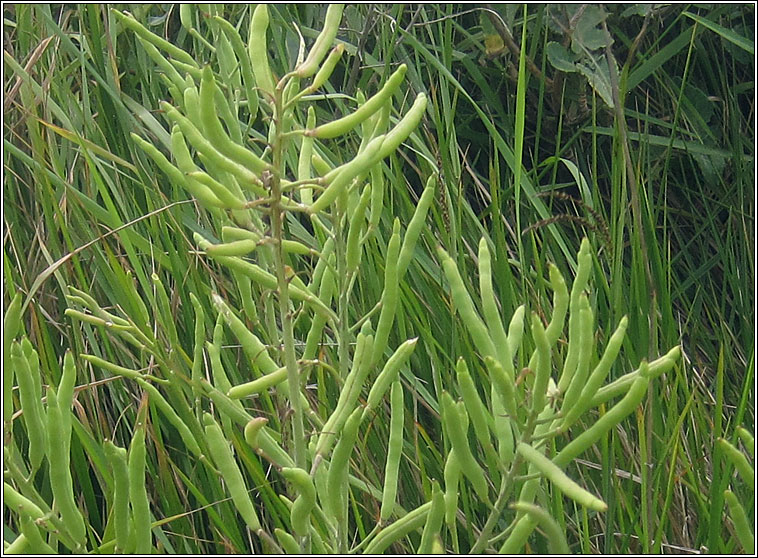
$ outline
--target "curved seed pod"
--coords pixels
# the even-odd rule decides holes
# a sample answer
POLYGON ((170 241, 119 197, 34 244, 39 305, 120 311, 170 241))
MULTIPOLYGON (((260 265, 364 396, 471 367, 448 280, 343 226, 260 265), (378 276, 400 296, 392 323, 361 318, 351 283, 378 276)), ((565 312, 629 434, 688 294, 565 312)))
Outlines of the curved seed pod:
POLYGON ((458 501, 459 491, 458 487, 461 474, 461 466, 453 448, 449 453, 446 460, 444 470, 445 493, 444 497, 445 519, 448 528, 452 528, 455 522, 458 505, 458 501))
POLYGON ((352 160, 339 168, 340 170, 329 183, 329 184, 319 197, 307 210, 310 215, 316 215, 328 207, 345 190, 355 177, 372 166, 375 162, 379 160, 377 156, 382 146, 385 136, 382 135, 375 138, 369 142, 364 151, 360 153, 352 160))
POLYGON ((195 171, 186 173, 189 180, 194 180, 206 187, 224 204, 226 208, 237 210, 241 210, 246 208, 246 201, 238 197, 223 185, 219 182, 203 171, 197 170, 195 171))
POLYGON ((443 423, 451 444, 460 462, 463 474, 468 478, 479 498, 485 502, 489 502, 487 481, 483 470, 472 454, 469 444, 467 433, 463 426, 461 415, 465 415, 465 408, 460 412, 452 398, 448 392, 443 391, 440 398, 440 403, 442 411, 443 423))
POLYGON ((220 169, 229 172, 237 178, 241 186, 259 196, 264 197, 268 194, 261 185, 261 181, 253 171, 243 166, 221 153, 197 128, 192 121, 180 113, 177 109, 166 102, 162 102, 161 107, 172 122, 178 125, 184 135, 197 151, 220 169))
POLYGON ((290 534, 280 528, 275 528, 274 533, 281 547, 287 554, 298 555, 301 553, 301 549, 295 538, 290 534))
POLYGON ((112 9, 111 11, 124 26, 132 30, 141 38, 167 53, 173 58, 195 68, 199 68, 197 64, 190 54, 178 47, 151 32, 135 19, 131 14, 112 9))
POLYGON ((129 449, 128 462, 129 496, 132 509, 132 516, 136 546, 134 552, 141 554, 149 554, 152 546, 152 540, 149 503, 145 480, 146 464, 145 429, 143 424, 138 423, 129 449))
POLYGON ((265 391, 272 387, 278 385, 287 380, 287 371, 286 367, 282 367, 255 380, 234 386, 229 389, 227 395, 232 399, 239 399, 265 391))
POLYGON ((526 309, 524 305, 520 305, 514 312, 514 313, 509 324, 508 333, 508 342, 510 351, 512 358, 515 358, 520 347, 523 334, 524 324, 524 318, 526 309))
POLYGON ((755 473, 746 456, 727 440, 723 438, 719 438, 717 442, 721 449, 737 471, 740 477, 750 488, 754 490, 755 484, 755 473))
POLYGON ((385 178, 381 163, 378 163, 370 168, 372 200, 371 201, 371 207, 369 219, 369 229, 376 229, 379 223, 384 205, 385 178))
POLYGON ((551 320, 546 329, 548 343, 551 347, 556 343, 564 327, 564 323, 569 301, 569 296, 565 281, 563 277, 556 266, 552 264, 548 264, 549 273, 551 285, 554 292, 553 299, 553 312, 551 320))
POLYGON ((508 506, 512 509, 526 514, 541 525, 545 533, 548 543, 548 547, 551 554, 571 554, 564 533, 556 521, 546 510, 528 502, 517 502, 508 506))
POLYGON ((344 5, 340 4, 330 4, 327 9, 323 27, 309 53, 305 61, 296 68, 295 73, 300 78, 305 78, 309 77, 315 73, 329 48, 332 44, 337 34, 342 16, 344 5))
POLYGON ((731 490, 724 491, 724 498, 728 505, 729 509, 729 514, 735 527, 735 531, 745 553, 749 554, 755 551, 755 539, 752 530, 751 523, 748 519, 744 508, 735 495, 731 490))
POLYGON ((544 409, 546 402, 548 382, 550 378, 550 348, 545 331, 539 317, 536 313, 532 313, 531 325, 532 333, 536 347, 537 360, 535 370, 535 378, 532 393, 532 412, 536 414, 540 412, 544 409))
POLYGON ((465 406, 468 414, 473 425, 475 434, 483 448, 489 448, 493 449, 490 437, 490 432, 493 428, 493 418, 485 406, 480 397, 476 387, 472 379, 465 360, 460 356, 456 366, 456 370, 458 386, 465 406))
POLYGON ((567 476, 564 472, 542 453, 527 444, 520 442, 517 446, 517 451, 541 473, 553 483, 563 494, 584 506, 595 511, 603 512, 607 510, 607 505, 601 500, 581 487, 567 476))
MULTIPOLYGON (((340 43, 332 49, 327 58, 313 79, 312 83, 305 89, 305 93, 309 94, 314 92, 320 88, 326 82, 333 72, 345 49, 344 44, 340 43)), ((313 122, 306 125, 306 129, 312 129, 315 125, 315 119, 313 122)))
POLYGON ((211 67, 207 65, 203 70, 200 92, 199 107, 201 121, 208 138, 217 149, 223 154, 244 167, 250 169, 256 173, 260 173, 270 167, 264 161, 247 148, 232 141, 224 130, 218 117, 215 101, 215 95, 217 88, 211 67))
POLYGON ((578 344, 576 363, 571 379, 566 389, 561 410, 564 415, 568 415, 575 404, 580 404, 580 395, 586 383, 589 372, 589 366, 594 338, 593 315, 586 295, 582 293, 578 304, 579 312, 579 319, 577 330, 579 334, 578 338, 572 338, 569 342, 569 352, 571 352, 571 343, 578 344))
POLYGON ((441 490, 438 482, 435 479, 432 483, 432 505, 427 517, 421 540, 417 549, 417 554, 431 554, 435 536, 439 536, 440 529, 441 529, 445 511, 444 504, 444 494, 441 490))
POLYGON ((323 139, 330 139, 347 133, 379 110, 391 97, 396 92, 403 80, 407 69, 406 65, 402 64, 387 80, 381 90, 365 102, 362 106, 358 107, 355 111, 337 120, 327 123, 305 132, 308 135, 323 139))
POLYGON ((602 357, 589 377, 581 392, 578 400, 565 415, 561 425, 560 429, 564 431, 568 429, 582 414, 588 410, 593 397, 607 377, 611 367, 617 356, 622 344, 627 326, 628 320, 625 315, 620 322, 616 330, 609 340, 602 357))
POLYGON ((7 308, 3 320, 3 352, 2 356, 3 362, 3 419, 5 424, 9 424, 12 418, 13 410, 12 389, 14 384, 15 366, 10 366, 11 350, 11 344, 21 327, 21 309, 22 295, 18 291, 7 308))
POLYGON ((387 390, 398 378, 401 367, 405 364, 415 349, 418 337, 406 341, 400 345, 386 363, 374 382, 370 390, 368 395, 364 412, 364 419, 378 405, 387 390))
POLYGON ((310 519, 311 512, 316 505, 316 491, 311 477, 306 470, 298 468, 282 468, 280 472, 298 490, 299 494, 295 500, 291 509, 291 521, 294 532, 299 536, 304 536, 309 533, 310 519))
POLYGON ((384 284, 381 301, 382 306, 377 326, 371 361, 372 366, 378 363, 384 353, 395 314, 399 296, 398 256, 400 248, 399 219, 394 219, 393 232, 388 244, 384 278, 384 284))
POLYGON ((422 527, 431 508, 433 502, 429 501, 410 512, 405 515, 380 531, 363 550, 363 554, 380 554, 389 546, 409 533, 422 527))
POLYGON ((3 503, 9 508, 19 514, 26 513, 30 515, 35 520, 42 519, 45 514, 36 504, 15 490, 11 485, 4 481, 3 492, 3 503))
POLYGON ((210 414, 204 413, 203 419, 208 447, 213 461, 223 477, 235 507, 243 518, 250 529, 256 533, 262 528, 246 486, 241 472, 233 456, 228 443, 220 427, 210 414))
POLYGON ((172 181, 189 192, 189 194, 198 199, 201 203, 207 207, 226 208, 226 205, 220 200, 206 187, 195 182, 185 177, 184 173, 170 163, 162 153, 153 145, 133 133, 130 135, 137 145, 141 148, 172 181))
POLYGON ((236 28, 230 23, 219 16, 215 16, 211 19, 218 24, 226 36, 230 43, 240 65, 242 77, 248 103, 248 110, 251 120, 256 119, 259 103, 258 95, 255 90, 256 84, 250 59, 243 42, 236 28))
POLYGON ((260 4, 255 8, 251 21, 248 48, 250 60, 257 85, 273 100, 275 86, 273 76, 269 64, 267 49, 269 44, 266 38, 266 34, 269 23, 268 9, 266 4, 260 4))
POLYGON ((113 518, 116 544, 115 549, 116 553, 126 552, 129 540, 129 531, 131 527, 131 519, 129 515, 129 475, 127 463, 127 450, 116 446, 108 439, 104 444, 104 453, 112 469, 114 482, 113 507, 113 518))
POLYGON ((70 466, 69 441, 64 441, 63 422, 62 414, 65 412, 70 413, 70 409, 63 411, 59 408, 55 390, 48 385, 47 394, 47 450, 48 462, 52 465, 49 470, 49 476, 50 484, 56 504, 62 520, 75 542, 83 548, 86 543, 86 526, 82 515, 76 504, 70 466))
MULTIPOLYGON (((45 414, 42 404, 40 392, 36 390, 35 381, 32 376, 34 373, 39 374, 39 368, 31 370, 27 359, 24 355, 20 344, 12 341, 11 348, 11 362, 16 372, 19 388, 19 397, 23 414, 29 446, 28 452, 32 471, 37 471, 41 465, 42 461, 45 456, 48 432, 44 425, 45 414)), ((62 429, 65 425, 59 423, 58 427, 62 429)))
POLYGON ((428 180, 404 236, 402 245, 398 259, 398 281, 402 279, 412 258, 415 247, 419 236, 424 227, 427 213, 430 206, 433 200, 436 186, 436 175, 431 175, 428 180))
MULTIPOLYGON (((640 374, 635 380, 625 397, 614 406, 589 428, 583 432, 562 449, 552 460, 554 464, 561 468, 567 466, 570 461, 587 449, 634 410, 639 405, 647 391, 649 379, 645 374, 640 374)), ((647 364, 643 362, 640 369, 645 368, 647 374, 647 364)))
POLYGON ((244 436, 246 441, 252 448, 257 450, 259 447, 259 435, 262 429, 267 423, 268 419, 261 417, 257 417, 250 420, 244 428, 244 436))
POLYGON ((386 140, 382 145, 377 161, 383 159, 395 151, 400 145, 417 127, 422 117, 427 105, 427 100, 426 96, 423 92, 418 94, 412 106, 406 114, 398 123, 395 127, 386 134, 386 140))
POLYGON ((137 381, 141 386, 149 395, 150 399, 164 415, 172 425, 176 428, 186 447, 199 458, 203 454, 198 443, 187 424, 182 420, 173 408, 153 385, 138 377, 137 381))
POLYGON ((350 457, 357 441, 358 432, 363 416, 363 409, 359 406, 350 414, 345 423, 333 452, 327 477, 327 507, 340 526, 346 519, 348 478, 350 457))
POLYGON ((391 409, 390 432, 385 470, 385 479, 382 496, 380 515, 381 521, 385 521, 391 517, 395 507, 397 492, 399 466, 402 455, 404 412, 403 389, 400 381, 396 381, 392 384, 391 395, 391 409))
MULTIPOLYGON (((314 138, 303 134, 298 162, 297 181, 304 181, 312 178, 311 167, 311 160, 312 159, 314 138)), ((313 194, 311 186, 304 186, 299 190, 301 202, 306 205, 311 205, 313 202, 313 194)), ((309 106, 307 116, 306 127, 311 127, 315 125, 316 118, 314 106, 309 106)))
POLYGON ((27 513, 20 513, 20 524, 21 532, 27 541, 27 548, 30 553, 39 555, 46 554, 57 554, 57 552, 45 542, 37 524, 27 513))
POLYGON ((360 237, 360 232, 365 220, 365 212, 370 200, 371 190, 371 186, 366 186, 363 191, 357 206, 350 217, 350 221, 346 246, 346 261, 348 274, 355 273, 359 266, 361 254, 360 237))
POLYGON ((449 255, 439 246, 437 252, 450 286, 454 306, 460 315, 461 319, 468 330, 475 345, 483 357, 489 356, 496 358, 496 351, 490 335, 476 310, 455 263, 449 255))

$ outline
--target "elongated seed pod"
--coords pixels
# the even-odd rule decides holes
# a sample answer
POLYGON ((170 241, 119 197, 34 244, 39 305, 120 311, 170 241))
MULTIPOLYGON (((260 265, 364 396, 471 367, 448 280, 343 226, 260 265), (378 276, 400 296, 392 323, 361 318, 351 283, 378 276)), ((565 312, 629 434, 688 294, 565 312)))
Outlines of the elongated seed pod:
POLYGON ((438 482, 435 479, 432 483, 432 505, 428 514, 421 539, 416 553, 420 555, 431 553, 435 536, 439 536, 439 532, 442 526, 445 511, 444 504, 444 494, 441 490, 438 482))
POLYGON ((507 468, 512 464, 515 452, 515 442, 511 423, 512 417, 508 415, 503 402, 503 398, 493 385, 491 390, 492 408, 495 435, 498 443, 498 453, 501 464, 507 468))
POLYGON ((306 470, 298 468, 281 468, 281 474, 298 490, 298 496, 295 500, 291 509, 291 521, 294 532, 299 536, 306 536, 309 532, 310 518, 312 510, 316 505, 316 492, 313 480, 306 470))
POLYGON ((252 121, 256 118, 259 104, 258 96, 255 90, 256 84, 250 59, 243 42, 236 28, 230 23, 219 16, 214 16, 211 20, 219 25, 222 31, 226 36, 230 43, 239 63, 248 103, 247 107, 252 121))
POLYGON ((69 442, 64 440, 62 413, 71 413, 70 409, 64 410, 59 409, 55 390, 49 385, 47 391, 47 451, 48 461, 51 465, 49 472, 49 480, 58 511, 72 538, 82 549, 86 542, 86 526, 82 515, 76 504, 70 466, 70 454, 67 450, 69 442))
POLYGON ((753 435, 746 429, 741 426, 736 427, 736 432, 738 436, 742 441, 751 458, 755 457, 754 456, 755 444, 753 435))
POLYGON ((227 208, 235 210, 241 210, 246 208, 246 201, 238 197, 225 186, 203 171, 195 171, 186 173, 189 181, 194 180, 198 182, 209 189, 227 208))
POLYGON ((380 531, 363 550, 363 554, 380 554, 389 546, 409 533, 422 527, 431 508, 433 502, 429 501, 410 512, 405 515, 380 531))
POLYGON ((755 540, 751 525, 744 508, 735 495, 730 489, 724 492, 724 499, 727 503, 729 508, 729 514, 735 528, 735 532, 739 541, 742 546, 745 553, 748 554, 755 552, 755 540))
POLYGON ((460 356, 456 366, 456 371, 458 386, 464 403, 474 429, 475 434, 482 447, 492 447, 490 436, 490 432, 493 428, 493 418, 485 406, 480 397, 476 387, 472 379, 465 360, 460 356))
MULTIPOLYGON (((303 134, 298 161, 297 180, 301 182, 312 179, 311 164, 314 138, 303 134)), ((299 191, 301 202, 306 205, 311 205, 313 202, 313 192, 311 186, 302 186, 299 191)), ((312 127, 316 122, 315 107, 309 106, 307 116, 306 127, 312 127)))
POLYGON ((358 125, 379 110, 397 90, 401 84, 407 70, 407 66, 403 63, 388 79, 379 91, 353 112, 339 119, 306 131, 306 135, 310 135, 322 139, 328 139, 343 135, 349 132, 358 125))
POLYGON ((104 360, 94 355, 81 354, 80 358, 114 374, 133 380, 143 377, 142 374, 135 370, 123 367, 104 360))
POLYGON ((553 313, 549 324, 546 329, 546 334, 549 346, 553 346, 559 338, 560 334, 564 327, 565 318, 569 303, 569 296, 565 281, 563 277, 556 266, 548 263, 549 275, 552 289, 554 293, 553 298, 553 313))
MULTIPOLYGON (((16 373, 16 377, 19 387, 19 395, 29 446, 28 453, 32 471, 37 471, 41 465, 42 461, 45 456, 48 432, 44 425, 45 414, 42 404, 40 392, 36 390, 35 381, 32 376, 33 373, 39 374, 39 369, 32 371, 19 343, 11 342, 11 361, 16 373)), ((59 428, 63 429, 62 423, 59 428)))
POLYGON ((170 163, 162 153, 154 146, 133 133, 130 135, 137 145, 150 156, 159 168, 175 183, 186 190, 206 207, 226 208, 226 205, 217 198, 210 189, 186 177, 180 170, 170 163))
POLYGON ((385 180, 383 169, 381 163, 376 163, 370 170, 372 199, 369 220, 369 229, 376 229, 379 223, 384 206, 385 180))
POLYGON ((127 450, 116 446, 108 439, 104 444, 104 452, 112 470, 114 483, 113 504, 113 520, 116 544, 115 549, 116 553, 122 553, 126 551, 128 544, 131 521, 129 514, 129 475, 127 463, 127 450))
POLYGON ((152 546, 152 539, 149 503, 145 480, 146 468, 145 426, 138 423, 129 449, 128 462, 129 496, 131 504, 136 546, 134 552, 141 554, 149 554, 152 546))
POLYGON ((746 456, 727 440, 723 438, 719 438, 717 442, 723 452, 735 468, 741 478, 750 488, 754 490, 755 484, 755 473, 746 456))
POLYGON ((373 336, 366 333, 370 327, 370 321, 367 321, 358 337, 352 368, 345 381, 336 406, 323 428, 316 447, 317 454, 325 456, 334 442, 335 436, 342 428, 346 421, 353 411, 370 368, 369 359, 373 344, 373 336))
POLYGON ((398 259, 398 279, 401 281, 413 256, 414 250, 419 236, 425 225, 425 221, 428 210, 434 198, 434 194, 436 189, 436 175, 431 175, 428 180, 404 236, 398 259))
POLYGON ((463 423, 460 415, 466 412, 460 413, 449 392, 443 391, 440 398, 444 426, 451 443, 461 464, 461 470, 471 483, 478 497, 485 502, 489 501, 487 482, 484 472, 472 453, 469 445, 467 433, 463 427, 463 423))
MULTIPOLYGON (((345 50, 344 44, 340 43, 332 49, 324 62, 314 77, 312 82, 305 90, 306 94, 312 93, 316 91, 325 84, 331 75, 345 50)), ((306 125, 306 129, 312 129, 315 125, 315 120, 306 125)))
POLYGON ((12 389, 14 384, 15 366, 10 366, 11 358, 11 343, 19 331, 21 326, 21 310, 22 296, 20 292, 17 292, 6 310, 3 320, 3 352, 2 356, 3 362, 3 420, 6 425, 10 423, 12 417, 13 411, 12 389))
POLYGON ((616 330, 609 340, 603 355, 586 382, 577 401, 564 416, 560 429, 566 431, 582 414, 588 410, 593 397, 606 379, 611 367, 617 356, 623 342, 628 322, 627 316, 624 316, 620 322, 616 330))
POLYGON ((173 408, 153 385, 141 379, 136 380, 150 396, 150 401, 154 402, 157 407, 173 426, 176 428, 186 447, 199 458, 203 454, 198 443, 187 424, 182 420, 173 408))
POLYGON ((601 500, 581 487, 567 476, 564 472, 542 453, 527 444, 520 442, 517 446, 517 450, 527 461, 533 465, 557 488, 565 495, 580 504, 595 511, 603 512, 607 510, 607 505, 601 500))
POLYGON ((508 507, 531 516, 532 520, 538 522, 542 527, 545 532, 549 550, 551 554, 562 554, 566 555, 570 553, 564 532, 553 517, 545 510, 531 503, 525 502, 515 502, 508 507))
POLYGON ((521 305, 516 308, 509 324, 508 333, 508 342, 510 351, 512 358, 515 358, 520 347, 523 334, 524 324, 524 318, 526 309, 524 305, 521 305))
POLYGON ((349 464, 351 454, 357 442, 358 432, 363 416, 363 409, 359 407, 353 411, 345 422, 333 452, 327 477, 327 492, 329 496, 327 500, 327 507, 340 526, 346 519, 347 503, 347 495, 349 464))
POLYGON ((532 412, 536 414, 542 411, 546 403, 547 388, 550 377, 550 349, 544 327, 543 327, 539 317, 536 313, 532 313, 531 326, 533 338, 536 346, 537 360, 535 370, 535 378, 532 393, 532 412))
POLYGON ((371 191, 371 185, 365 187, 358 203, 350 218, 346 247, 346 270, 348 274, 357 272, 361 257, 360 233, 365 221, 365 213, 370 201, 371 191))
POLYGON ((387 390, 398 379, 400 370, 410 357, 415 349, 418 337, 408 340, 399 346, 393 354, 388 360, 374 382, 369 392, 366 402, 364 413, 364 418, 377 407, 387 390))
POLYGON ((259 436, 261 431, 268 421, 268 419, 261 417, 257 417, 250 420, 246 425, 244 429, 244 436, 247 443, 254 449, 259 449, 259 436))
POLYGON ((197 64, 190 54, 180 48, 151 32, 140 23, 129 13, 123 13, 114 9, 111 11, 124 26, 132 30, 141 38, 167 53, 173 58, 195 68, 199 68, 197 64))
POLYGON ((562 449, 552 460, 555 465, 562 468, 566 466, 577 456, 587 449, 634 410, 641 402, 647 390, 649 379, 646 375, 640 374, 635 380, 628 392, 621 401, 614 406, 589 428, 583 432, 562 449))
POLYGON ((47 554, 57 554, 55 550, 47 544, 44 540, 37 524, 27 513, 20 513, 20 522, 21 532, 25 537, 27 541, 27 548, 29 553, 38 555, 47 554))
POLYGON ((204 413, 203 418, 205 425, 206 438, 212 459, 224 479, 229 493, 236 508, 248 526, 253 532, 257 532, 262 528, 246 486, 241 472, 233 456, 227 441, 220 427, 210 414, 204 413))
POLYGON ((580 394, 585 386, 589 372, 589 366, 594 338, 593 315, 586 295, 582 294, 578 305, 580 314, 579 323, 577 329, 580 337, 569 340, 569 344, 578 344, 576 363, 571 380, 566 389, 561 410, 564 415, 568 415, 575 404, 580 404, 580 394))
MULTIPOLYGON (((223 256, 214 256, 214 259, 227 266, 231 269, 239 272, 249 277, 254 281, 266 288, 274 290, 278 288, 277 278, 256 265, 238 258, 223 256)), ((315 311, 334 321, 336 323, 338 319, 334 312, 319 299, 306 289, 299 288, 294 285, 290 284, 288 288, 289 296, 294 300, 305 302, 315 311)), ((198 246, 202 250, 206 250, 211 243, 199 235, 195 234, 194 239, 198 246)))
POLYGON ((301 549, 296 539, 290 534, 280 528, 275 528, 274 533, 281 547, 287 554, 298 555, 301 553, 301 549))
POLYGON ((208 138, 221 153, 242 166, 255 172, 260 173, 270 167, 263 160, 247 148, 232 141, 224 130, 218 117, 215 101, 216 83, 210 66, 206 66, 203 70, 200 92, 200 104, 199 108, 201 121, 208 138))
POLYGON ((588 239, 584 237, 577 258, 577 269, 576 276, 572 285, 569 304, 569 348, 564 365, 563 371, 558 382, 558 389, 561 393, 565 393, 571 381, 576 368, 579 355, 580 343, 574 343, 572 347, 571 339, 580 339, 580 327, 581 321, 580 312, 581 296, 587 284, 591 270, 592 258, 588 239))
MULTIPOLYGON (((323 331, 327 321, 325 317, 320 314, 315 314, 312 319, 311 326, 307 334, 305 347, 303 351, 303 361, 312 360, 316 355, 317 349, 322 337, 323 331)), ((322 279, 318 295, 319 299, 328 305, 331 303, 334 293, 335 283, 333 274, 329 269, 322 279)))
POLYGON ((287 371, 286 367, 282 367, 255 380, 234 386, 229 389, 227 395, 232 399, 238 399, 262 392, 287 380, 287 371))
MULTIPOLYGON (((57 392, 59 405, 62 411, 65 409, 71 409, 73 404, 73 399, 77 376, 77 370, 73 355, 70 350, 67 350, 64 356, 63 368, 61 378, 57 392)), ((71 414, 62 412, 64 420, 64 438, 69 438, 71 429, 71 414)))
POLYGON ((386 348, 392 324, 395 316, 399 295, 399 279, 397 266, 400 247, 399 220, 395 219, 393 227, 393 232, 388 243, 384 279, 384 284, 381 301, 381 311, 377 326, 373 351, 371 358, 371 366, 376 365, 382 357, 386 348))
POLYGON ((426 95, 423 92, 418 94, 413 104, 404 117, 399 121, 397 125, 386 134, 386 139, 382 144, 380 152, 377 160, 383 159, 395 151, 400 145, 417 127, 426 109, 427 103, 426 95))
POLYGON ((166 102, 162 102, 161 107, 172 122, 178 125, 181 131, 194 148, 220 169, 229 172, 237 178, 241 186, 259 196, 265 197, 267 193, 257 175, 251 170, 243 166, 221 153, 198 129, 191 120, 183 115, 175 108, 166 102))
POLYGON ((391 406, 390 433, 385 471, 385 478, 382 496, 380 515, 381 521, 386 521, 392 516, 396 503, 398 480, 399 466, 402 455, 403 437, 404 407, 402 383, 396 380, 392 385, 391 394, 391 406))
POLYGON ((450 286, 454 306, 460 315, 461 319, 468 330, 475 345, 483 357, 490 356, 494 358, 497 357, 493 342, 487 329, 476 310, 455 263, 449 255, 439 246, 437 252, 450 286))
POLYGON ((369 169, 379 160, 378 155, 382 146, 385 136, 381 135, 371 140, 366 147, 363 152, 359 153, 355 158, 341 167, 339 172, 334 175, 329 184, 319 197, 307 210, 310 215, 316 215, 328 207, 339 195, 343 193, 352 180, 362 172, 369 169))
POLYGON ((35 520, 41 519, 45 514, 39 506, 15 490, 11 485, 4 481, 3 490, 3 504, 15 512, 20 514, 23 512, 28 514, 35 520))
POLYGON ((269 19, 268 10, 266 4, 260 4, 255 8, 251 21, 248 48, 250 59, 257 86, 269 96, 269 99, 273 99, 275 86, 273 76, 269 64, 267 51, 268 45, 266 34, 269 23, 269 19))
POLYGON ((329 4, 322 29, 304 62, 297 67, 295 71, 296 75, 300 78, 306 78, 316 73, 322 60, 331 46, 336 36, 342 16, 344 5, 340 4, 329 4))
POLYGON ((458 487, 461 474, 461 466, 453 447, 448 454, 445 464, 444 471, 445 493, 444 497, 445 517, 445 522, 450 529, 455 523, 458 504, 459 491, 458 487))

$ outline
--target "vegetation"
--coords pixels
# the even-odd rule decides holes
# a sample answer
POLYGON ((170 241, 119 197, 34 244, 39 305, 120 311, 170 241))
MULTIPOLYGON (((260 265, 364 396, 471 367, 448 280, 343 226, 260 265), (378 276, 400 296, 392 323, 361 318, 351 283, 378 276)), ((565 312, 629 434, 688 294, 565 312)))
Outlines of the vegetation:
POLYGON ((754 5, 567 5, 445 6, 194 5, 66 6, 4 6, 5 66, 3 296, 4 550, 9 553, 434 552, 754 552, 754 343, 754 5))

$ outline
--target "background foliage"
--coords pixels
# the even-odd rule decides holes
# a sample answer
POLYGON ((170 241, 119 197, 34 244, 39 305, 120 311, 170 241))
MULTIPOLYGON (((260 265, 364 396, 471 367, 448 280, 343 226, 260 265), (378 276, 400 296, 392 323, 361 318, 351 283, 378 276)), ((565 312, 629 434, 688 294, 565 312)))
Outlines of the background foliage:
MULTIPOLYGON (((593 306, 602 325, 630 316, 627 338, 613 378, 681 342, 685 359, 650 394, 644 407, 596 448, 593 458, 570 467, 571 474, 609 503, 609 511, 591 518, 556 497, 550 503, 575 552, 731 552, 739 549, 721 494, 729 486, 747 502, 753 498, 715 444, 720 436, 736 442, 735 427, 754 425, 754 158, 755 154, 754 5, 616 5, 511 5, 482 9, 448 5, 363 5, 346 7, 338 38, 347 50, 330 83, 346 95, 375 90, 400 62, 408 64, 407 88, 395 107, 406 108, 419 91, 432 99, 423 126, 384 167, 389 187, 376 244, 366 253, 353 320, 367 312, 382 290, 377 278, 395 215, 407 224, 429 174, 441 170, 436 199, 404 282, 391 347, 417 334, 420 342, 402 379, 411 395, 400 481, 400 502, 410 510, 429 498, 431 478, 442 478, 437 395, 453 381, 456 357, 475 360, 473 348, 454 317, 435 252, 437 244, 449 252, 472 283, 476 281, 475 251, 481 234, 492 240, 496 287, 506 318, 523 302, 538 312, 551 306, 545 271, 549 261, 571 278, 581 237, 588 234, 596 251, 593 306), (518 48, 524 43, 526 71, 519 72, 518 48), (607 59, 614 59, 619 75, 609 73, 607 59), (516 97, 520 79, 526 96, 516 97)), ((114 337, 64 315, 71 286, 134 318, 143 317, 165 349, 192 355, 194 321, 190 292, 198 296, 211 317, 210 283, 239 307, 243 303, 225 273, 196 254, 191 232, 213 230, 211 219, 166 179, 128 137, 131 132, 170 144, 156 111, 169 93, 133 34, 121 31, 104 5, 13 5, 4 6, 4 131, 3 241, 4 307, 16 292, 32 295, 22 325, 40 355, 43 385, 59 383, 64 352, 95 354, 126 367, 143 368, 132 349, 114 337), (168 292, 169 307, 161 306, 153 273, 168 292)), ((176 473, 194 470, 188 455, 170 451, 177 442, 155 416, 148 443, 151 506, 166 518, 157 541, 166 552, 245 551, 246 534, 229 502, 216 503, 213 479, 176 473), (212 529, 205 528, 205 512, 214 516, 212 529)), ((128 441, 142 392, 136 384, 110 379, 80 360, 72 457, 76 493, 95 532, 105 529, 100 457, 92 448, 95 440, 128 441)), ((293 66, 298 44, 297 27, 309 43, 319 31, 325 7, 313 4, 271 6, 270 54, 275 74, 293 66)), ((149 29, 203 59, 209 48, 180 25, 178 6, 142 5, 128 7, 149 29)), ((378 419, 364 445, 358 473, 380 485, 389 420, 378 419)), ((223 357, 233 384, 249 379, 236 347, 223 357)), ((344 113, 340 98, 319 104, 319 122, 344 113)), ((309 395, 321 404, 337 395, 315 377, 309 395)), ((355 529, 370 532, 379 510, 362 510, 355 529)), ((286 514, 271 489, 262 488, 259 497, 284 518, 286 514)), ((249 19, 250 8, 236 5, 224 9, 229 21, 249 19)), ((265 472, 247 456, 248 475, 265 488, 265 472)), ((484 514, 465 493, 461 505, 473 519, 484 514)), ((331 154, 340 161, 358 148, 348 141, 331 154)), ((4 514, 4 540, 11 541, 17 529, 4 514)), ((533 535, 528 550, 545 551, 545 538, 533 535)), ((260 320, 273 320, 259 300, 260 320)), ((471 545, 476 536, 470 530, 459 535, 471 545)))

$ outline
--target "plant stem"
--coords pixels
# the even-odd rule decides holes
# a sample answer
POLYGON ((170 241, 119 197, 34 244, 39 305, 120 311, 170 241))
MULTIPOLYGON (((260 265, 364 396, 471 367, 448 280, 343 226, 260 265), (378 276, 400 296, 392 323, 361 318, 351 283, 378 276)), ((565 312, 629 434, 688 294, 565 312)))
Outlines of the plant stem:
POLYGON ((283 87, 276 87, 274 103, 274 123, 276 130, 273 147, 273 159, 274 173, 268 176, 271 199, 270 214, 274 247, 274 259, 277 281, 280 317, 282 330, 284 358, 290 393, 290 404, 292 408, 292 435, 295 452, 295 463, 298 468, 306 469, 306 449, 304 429, 303 412, 300 396, 300 377, 295 348, 292 319, 289 307, 288 282, 286 275, 282 245, 284 209, 282 205, 281 174, 283 170, 283 144, 284 140, 282 132, 284 124, 283 103, 283 87))

